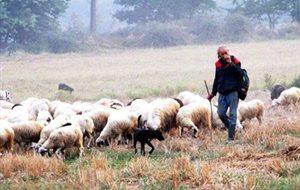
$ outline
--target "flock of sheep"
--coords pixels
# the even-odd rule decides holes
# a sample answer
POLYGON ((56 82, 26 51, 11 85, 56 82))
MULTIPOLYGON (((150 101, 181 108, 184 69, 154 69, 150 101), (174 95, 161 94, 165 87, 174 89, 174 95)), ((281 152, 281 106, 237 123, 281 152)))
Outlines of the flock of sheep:
MULTIPOLYGON (((13 104, 9 91, 1 91, 0 98, 0 151, 13 151, 14 145, 19 143, 19 147, 32 148, 40 154, 49 153, 63 154, 65 149, 75 147, 79 148, 81 156, 85 147, 99 146, 102 144, 109 144, 116 140, 120 143, 128 143, 134 133, 139 130, 143 129, 159 131, 164 134, 173 129, 177 129, 181 137, 184 128, 188 129, 196 136, 201 127, 214 128, 222 128, 222 123, 217 113, 217 105, 213 105, 211 110, 210 103, 207 99, 188 91, 181 92, 176 98, 158 98, 150 102, 142 99, 135 99, 126 105, 122 102, 116 99, 109 99, 105 98, 101 99, 95 103, 82 102, 78 101, 72 104, 56 100, 52 101, 47 99, 29 98, 17 104, 13 104)), ((265 108, 264 104, 261 100, 256 99, 246 102, 240 101, 238 109, 238 120, 237 127, 242 129, 242 123, 246 120, 250 120, 256 117, 261 124, 265 108)), ((280 96, 272 101, 272 106, 291 104, 296 104, 300 102, 300 88, 292 87, 281 92, 280 96)))

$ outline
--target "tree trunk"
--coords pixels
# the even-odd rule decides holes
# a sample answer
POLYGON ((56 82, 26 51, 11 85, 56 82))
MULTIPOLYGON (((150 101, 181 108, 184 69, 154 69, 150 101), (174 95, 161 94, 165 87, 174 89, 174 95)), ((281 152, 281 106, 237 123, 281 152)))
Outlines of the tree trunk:
POLYGON ((91 0, 91 4, 90 17, 90 33, 93 34, 96 32, 96 0, 91 0))

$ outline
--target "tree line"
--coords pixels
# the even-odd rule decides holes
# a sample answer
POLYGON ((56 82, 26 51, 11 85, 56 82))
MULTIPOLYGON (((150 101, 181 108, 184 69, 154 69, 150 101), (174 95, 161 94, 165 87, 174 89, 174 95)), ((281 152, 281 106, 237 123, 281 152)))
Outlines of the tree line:
MULTIPOLYGON (((185 23, 177 30, 181 30, 185 27, 190 28, 188 33, 194 35, 207 35, 217 27, 213 22, 219 22, 215 19, 205 20, 206 17, 211 17, 212 12, 216 15, 227 13, 232 16, 227 16, 224 22, 242 24, 246 31, 248 26, 247 19, 255 23, 267 23, 269 31, 273 32, 282 18, 287 18, 293 22, 299 24, 300 20, 300 0, 233 0, 231 8, 223 9, 217 5, 214 0, 114 0, 114 3, 122 6, 113 16, 120 21, 125 22, 131 27, 135 27, 142 26, 134 29, 137 33, 145 27, 155 27, 160 30, 162 25, 166 26, 171 23, 185 23), (197 18, 201 20, 201 31, 196 31, 195 27, 197 22, 197 18), (240 15, 239 17, 233 15, 240 15)), ((16 49, 20 48, 32 50, 36 49, 55 52, 62 48, 64 52, 76 50, 75 49, 84 42, 73 39, 78 39, 78 27, 75 32, 73 27, 63 31, 59 25, 58 18, 63 15, 68 6, 70 0, 53 0, 49 1, 39 0, 0 0, 0 49, 16 49)), ((96 33, 97 24, 99 25, 96 14, 97 11, 101 11, 101 7, 97 7, 97 0, 91 0, 86 2, 90 4, 90 32, 84 36, 89 36, 96 33)), ((168 41, 175 40, 163 32, 161 38, 168 41)), ((115 33, 121 36, 125 30, 115 33)), ((148 31, 149 35, 155 37, 156 33, 153 34, 148 31)), ((135 34, 131 30, 130 34, 135 34)), ((170 30, 169 26, 166 30, 170 30)), ((153 39, 149 38, 150 42, 153 39)))

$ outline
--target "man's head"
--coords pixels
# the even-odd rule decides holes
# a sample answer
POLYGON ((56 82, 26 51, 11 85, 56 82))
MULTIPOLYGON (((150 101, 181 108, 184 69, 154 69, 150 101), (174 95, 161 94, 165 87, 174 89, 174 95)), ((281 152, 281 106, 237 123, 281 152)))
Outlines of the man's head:
POLYGON ((219 46, 217 50, 217 54, 219 59, 222 59, 228 62, 230 62, 230 57, 228 48, 224 45, 220 45, 222 46, 219 46))

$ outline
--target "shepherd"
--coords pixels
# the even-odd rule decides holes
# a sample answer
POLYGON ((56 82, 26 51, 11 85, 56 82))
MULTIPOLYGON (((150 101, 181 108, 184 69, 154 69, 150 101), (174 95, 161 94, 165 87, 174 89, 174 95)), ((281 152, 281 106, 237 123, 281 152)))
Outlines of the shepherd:
POLYGON ((235 130, 237 118, 237 111, 239 100, 239 94, 238 94, 240 87, 240 82, 243 77, 241 66, 241 62, 234 56, 229 54, 229 50, 225 45, 221 45, 217 50, 218 59, 215 63, 216 70, 215 75, 212 92, 208 96, 207 98, 210 102, 215 95, 219 92, 218 105, 218 114, 227 129, 228 133, 228 138, 227 143, 234 141, 235 135, 235 130), (229 108, 230 115, 228 117, 226 113, 229 108))

